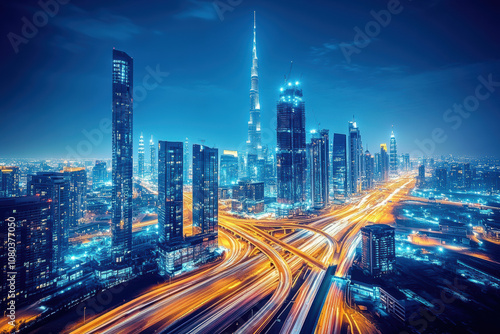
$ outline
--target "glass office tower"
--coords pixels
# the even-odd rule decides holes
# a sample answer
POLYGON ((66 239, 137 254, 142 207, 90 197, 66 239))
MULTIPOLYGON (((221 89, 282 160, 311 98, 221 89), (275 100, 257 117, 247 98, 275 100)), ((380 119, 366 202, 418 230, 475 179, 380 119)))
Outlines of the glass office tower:
POLYGON ((117 263, 123 263, 130 255, 132 248, 132 196, 133 190, 132 186, 133 170, 133 59, 124 52, 113 49, 112 90, 112 224, 111 228, 112 234, 112 260, 117 263))
POLYGON ((288 83, 286 87, 281 88, 280 98, 277 105, 277 202, 288 207, 293 210, 302 207, 306 201, 306 144, 305 121, 305 104, 303 100, 303 94, 298 82, 294 84, 288 83))
POLYGON ((347 179, 347 158, 346 135, 342 134, 335 133, 333 139, 332 167, 332 172, 334 191, 334 196, 336 199, 343 198, 345 199, 347 196, 348 186, 347 179))
POLYGON ((218 149, 195 144, 193 147, 193 234, 218 233, 218 149))
POLYGON ((183 142, 177 142, 159 141, 158 188, 159 212, 158 216, 159 232, 159 242, 160 246, 169 244, 176 241, 181 241, 183 238, 183 142))
POLYGON ((318 132, 314 132, 311 141, 309 152, 311 199, 311 205, 316 209, 320 209, 326 207, 329 203, 329 130, 321 130, 318 132))

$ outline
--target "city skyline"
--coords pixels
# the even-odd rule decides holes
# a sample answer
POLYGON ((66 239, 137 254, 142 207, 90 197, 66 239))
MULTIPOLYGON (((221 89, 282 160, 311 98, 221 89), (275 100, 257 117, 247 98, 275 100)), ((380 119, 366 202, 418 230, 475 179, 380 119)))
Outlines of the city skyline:
MULTIPOLYGON (((498 136, 493 127, 499 116, 495 111, 499 101, 495 86, 499 63, 494 57, 496 44, 484 42, 493 37, 484 27, 495 12, 492 8, 468 4, 470 10, 484 14, 483 22, 467 22, 461 28, 449 20, 461 18, 466 9, 455 9, 445 21, 459 33, 470 29, 483 35, 479 42, 462 33, 463 43, 448 38, 446 47, 439 44, 438 37, 430 37, 426 28, 421 27, 408 36, 418 38, 439 52, 423 56, 417 60, 393 49, 397 44, 410 42, 398 30, 409 33, 407 22, 422 20, 427 15, 444 20, 445 1, 425 2, 421 5, 401 3, 401 12, 393 15, 389 24, 358 53, 344 58, 346 45, 353 41, 355 29, 375 20, 370 11, 381 12, 387 4, 373 5, 361 4, 355 8, 346 7, 347 15, 332 26, 332 16, 340 3, 323 5, 321 13, 294 0, 281 14, 279 5, 243 4, 223 13, 222 21, 211 2, 172 3, 162 12, 174 19, 172 23, 162 25, 156 19, 149 22, 139 19, 160 4, 153 4, 149 10, 141 9, 134 19, 127 17, 135 6, 98 8, 91 4, 65 5, 28 44, 20 44, 16 54, 6 38, 11 54, 4 55, 16 65, 3 68, 8 76, 12 68, 32 68, 28 49, 41 49, 45 30, 55 30, 49 45, 59 51, 50 61, 42 55, 30 82, 42 89, 35 90, 29 86, 22 88, 38 105, 37 112, 16 93, 22 87, 17 77, 3 89, 9 93, 0 108, 12 112, 4 126, 16 129, 31 145, 15 143, 1 149, 1 158, 68 158, 81 142, 89 139, 82 133, 101 129, 101 122, 109 119, 109 101, 106 97, 110 83, 105 74, 111 63, 104 56, 114 46, 129 53, 136 62, 136 87, 142 87, 134 102, 134 137, 138 139, 140 132, 164 140, 181 140, 187 136, 194 142, 205 141, 208 146, 241 151, 246 149, 245 127, 248 121, 248 79, 253 37, 253 10, 257 11, 260 86, 263 144, 275 145, 273 120, 283 76, 288 74, 291 60, 295 62, 291 77, 299 79, 308 98, 307 133, 319 124, 333 133, 346 133, 345 125, 354 115, 363 133, 364 142, 369 150, 375 151, 381 143, 388 142, 392 124, 398 141, 398 151, 414 153, 418 147, 414 140, 426 143, 435 128, 443 129, 446 140, 435 144, 435 155, 449 154, 498 156, 498 149, 487 145, 492 140, 479 134, 488 130, 494 137, 498 136), (484 80, 493 82, 491 94, 468 119, 443 118, 452 104, 464 102, 484 80), (299 31, 293 20, 302 10, 317 17, 318 21, 299 31), (35 140, 31 125, 18 123, 29 117, 48 130, 35 140), (194 42, 187 45, 167 32, 176 31, 174 24, 194 42), (167 52, 162 48, 153 56, 144 51, 164 44, 175 47, 167 52), (134 43, 139 35, 147 35, 144 50, 134 43), (81 24, 84 17, 101 12, 83 28, 81 24), (201 56, 179 57, 197 47, 201 56), (75 89, 90 79, 94 82, 83 90, 75 89), (93 97, 82 102, 77 91, 93 97), (67 106, 70 99, 81 101, 78 105, 67 106), (109 20, 102 19, 105 13, 116 13, 109 20), (187 102, 186 97, 194 94, 201 97, 187 102), (92 56, 76 48, 92 49, 92 56), (81 79, 68 84, 70 75, 81 79), (450 52, 473 48, 476 52, 450 52), (143 80, 149 74, 148 87, 144 87, 143 80), (68 39, 82 42, 78 47, 68 39), (165 118, 165 108, 173 110, 165 118), (491 122, 483 123, 483 117, 491 118, 491 122), (230 53, 235 64, 226 60, 230 53), (284 40, 274 46, 275 39, 284 40)), ((85 159, 110 158, 111 131, 101 131, 89 153, 78 156, 85 159)), ((2 4, 21 17, 37 8, 28 6, 24 8, 2 4)), ((14 33, 22 22, 9 18, 3 26, 14 33)), ((450 32, 436 26, 436 34, 442 37, 450 32)), ((6 141, 11 131, 2 128, 1 135, 6 141)), ((134 154, 139 148, 134 140, 134 154)))
MULTIPOLYGON (((11 31, 5 35, 17 58, 5 61, 3 116, 0 128, 0 154, 0 287, 0 333, 252 333, 384 334, 397 333, 491 333, 500 304, 500 158, 498 120, 500 61, 495 59, 494 33, 484 29, 497 18, 495 10, 483 4, 446 0, 389 0, 382 2, 356 1, 279 1, 176 0, 138 5, 136 1, 70 3, 66 0, 31 0, 4 5, 12 18, 25 11, 19 35, 11 31), (40 158, 9 158, 9 154, 30 154, 40 158), (345 32, 351 24, 354 35, 345 32)), ((0 21, 0 27, 11 29, 12 19, 0 21)))

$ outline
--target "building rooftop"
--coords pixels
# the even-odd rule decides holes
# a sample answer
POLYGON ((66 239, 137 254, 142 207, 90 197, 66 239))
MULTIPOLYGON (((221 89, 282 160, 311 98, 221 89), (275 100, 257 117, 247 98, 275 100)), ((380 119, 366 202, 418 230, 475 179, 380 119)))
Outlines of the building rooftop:
POLYGON ((361 230, 367 232, 380 232, 385 231, 394 230, 394 228, 388 225, 384 224, 371 224, 373 225, 368 225, 362 228, 361 230))

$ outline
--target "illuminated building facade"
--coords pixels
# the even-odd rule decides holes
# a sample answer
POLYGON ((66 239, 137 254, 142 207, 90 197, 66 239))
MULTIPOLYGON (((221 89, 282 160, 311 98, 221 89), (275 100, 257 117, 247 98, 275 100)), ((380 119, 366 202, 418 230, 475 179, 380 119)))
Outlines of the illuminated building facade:
POLYGON ((373 188, 374 174, 374 158, 368 150, 367 149, 364 155, 364 171, 365 175, 363 188, 365 189, 369 189, 373 188))
MULTIPOLYGON (((34 301, 41 297, 52 285, 53 252, 52 241, 54 232, 51 205, 55 204, 40 196, 25 196, 21 197, 0 199, 0 234, 7 236, 9 226, 14 226, 16 235, 15 242, 16 255, 15 260, 15 269, 8 268, 9 258, 8 242, 0 242, 0 266, 3 276, 8 272, 17 272, 15 283, 16 295, 16 306, 26 301, 34 301)), ((1 293, 1 304, 6 305, 9 281, 2 277, 0 289, 1 293)))
POLYGON ((389 178, 389 157, 387 149, 387 143, 386 145, 385 143, 380 145, 380 156, 379 163, 380 177, 380 181, 386 182, 389 178))
POLYGON ((232 187, 232 198, 231 207, 232 211, 240 213, 254 214, 258 214, 264 212, 264 182, 239 181, 238 184, 232 187))
POLYGON ((218 233, 218 149, 195 144, 193 147, 193 234, 197 234, 218 233))
POLYGON ((251 173, 246 175, 253 179, 261 179, 257 166, 258 159, 262 158, 261 133, 261 120, 259 96, 258 60, 257 54, 256 31, 256 27, 255 12, 254 14, 253 44, 252 55, 251 80, 250 97, 250 118, 248 124, 247 157, 248 155, 247 170, 251 173))
POLYGON ((38 174, 29 176, 28 185, 28 196, 39 196, 50 203, 50 213, 52 224, 50 227, 51 231, 52 257, 52 268, 55 273, 64 265, 64 255, 68 249, 69 223, 71 209, 70 204, 71 193, 70 192, 70 182, 64 177, 62 173, 52 172, 39 172, 38 174))
POLYGON ((397 148, 397 144, 395 136, 393 131, 392 130, 390 141, 390 163, 389 161, 390 175, 395 177, 398 173, 398 163, 397 148))
POLYGON ((19 172, 19 167, 15 166, 0 166, 0 198, 9 197, 15 197, 20 195, 19 182, 20 175, 19 172))
POLYGON ((277 105, 277 202, 288 209, 288 211, 300 211, 306 203, 306 168, 307 164, 306 157, 305 109, 305 104, 303 100, 303 94, 297 81, 294 85, 290 82, 287 86, 281 89, 280 98, 277 105))
POLYGON ((84 217, 86 210, 87 186, 87 174, 85 168, 78 168, 64 167, 62 172, 66 179, 69 181, 70 191, 69 224, 69 227, 73 228, 77 226, 80 219, 84 217))
POLYGON ((373 277, 378 277, 393 272, 395 269, 395 263, 396 259, 395 252, 395 229, 385 224, 367 225, 361 229, 362 239, 362 251, 361 268, 366 273, 373 277))
POLYGON ((183 198, 182 192, 183 160, 183 143, 160 142, 159 165, 159 194, 161 207, 159 222, 164 221, 160 225, 160 238, 158 248, 159 264, 159 273, 163 275, 174 276, 198 263, 204 263, 219 255, 218 248, 218 150, 199 145, 193 145, 193 235, 183 238, 182 202, 183 198))
POLYGON ((347 166, 347 157, 346 134, 341 134, 335 133, 333 137, 332 168, 332 173, 334 193, 334 198, 337 199, 343 198, 344 200, 347 196, 348 187, 347 166))
POLYGON ((227 151, 225 150, 223 155, 221 155, 220 162, 220 186, 229 186, 237 184, 238 180, 238 155, 236 151, 227 151))
POLYGON ((159 244, 168 244, 174 241, 182 240, 183 236, 183 142, 178 142, 159 141, 159 160, 158 187, 159 209, 158 221, 159 225, 159 244))
POLYGON ((153 141, 153 136, 151 136, 150 143, 150 180, 154 182, 157 178, 157 166, 158 162, 156 158, 156 147, 154 139, 153 141))
POLYGON ((184 167, 183 174, 184 184, 189 185, 191 184, 191 170, 192 170, 189 151, 189 143, 188 138, 186 138, 184 144, 184 159, 183 157, 184 167))
POLYGON ((355 194, 361 191, 363 172, 363 163, 362 159, 363 157, 361 137, 360 130, 357 126, 356 122, 352 121, 353 122, 349 122, 348 130, 349 130, 349 162, 348 166, 349 170, 349 178, 348 185, 350 194, 355 194))
POLYGON ((144 178, 145 168, 145 151, 143 134, 141 133, 139 140, 138 157, 138 175, 141 179, 144 178))
POLYGON ((445 190, 448 188, 447 177, 447 169, 445 168, 436 168, 434 172, 435 174, 435 185, 437 189, 441 190, 445 190))
POLYGON ((426 182, 425 173, 425 165, 423 164, 419 166, 418 170, 417 183, 417 187, 421 188, 425 187, 426 182))
POLYGON ((112 92, 112 224, 111 228, 112 236, 112 258, 115 263, 120 264, 130 257, 132 246, 132 200, 133 190, 132 186, 133 174, 133 59, 124 52, 113 49, 112 92))
POLYGON ((92 185, 93 189, 96 189, 104 184, 108 178, 107 175, 106 162, 104 161, 97 160, 94 167, 92 169, 92 185))
POLYGON ((309 164, 311 199, 311 205, 316 209, 321 209, 326 207, 329 203, 329 130, 320 130, 319 132, 315 131, 312 138, 309 147, 309 164))

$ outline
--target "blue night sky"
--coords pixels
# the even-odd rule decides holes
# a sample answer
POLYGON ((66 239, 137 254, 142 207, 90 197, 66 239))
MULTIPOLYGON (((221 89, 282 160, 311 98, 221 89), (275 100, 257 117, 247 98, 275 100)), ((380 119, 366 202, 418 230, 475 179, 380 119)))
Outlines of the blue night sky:
MULTIPOLYGON (((64 158, 86 138, 82 131, 97 130, 102 119, 111 119, 111 58, 113 46, 134 57, 134 86, 140 87, 150 68, 170 73, 144 96, 137 97, 134 112, 134 144, 136 149, 140 132, 144 133, 146 144, 152 134, 155 139, 180 141, 188 137, 191 143, 201 143, 222 149, 242 149, 247 138, 253 14, 257 10, 257 27, 263 143, 275 145, 275 128, 273 120, 280 88, 293 60, 292 79, 301 81, 306 103, 307 129, 326 128, 332 132, 347 133, 347 121, 355 117, 362 134, 363 144, 374 154, 381 143, 388 143, 392 124, 398 140, 399 153, 414 152, 419 148, 415 141, 429 141, 435 128, 441 128, 447 138, 435 144, 434 154, 487 155, 500 156, 500 112, 500 45, 498 35, 500 28, 500 8, 492 5, 493 1, 402 0, 386 26, 371 32, 368 42, 354 40, 356 27, 362 30, 375 18, 369 12, 386 10, 390 1, 221 0, 216 3, 229 9, 219 16, 212 1, 193 0, 143 1, 89 1, 75 0, 60 6, 59 11, 15 52, 9 40, 10 32, 21 36, 24 16, 31 22, 40 8, 35 1, 4 0, 0 5, 1 53, 0 158, 64 158), (479 89, 482 100, 474 107, 478 76, 497 83, 479 89), (472 111, 464 113, 467 118, 446 110, 465 101, 470 103, 472 111), (347 58, 343 53, 354 48, 358 51, 347 58)), ((111 135, 107 131, 83 158, 111 158, 111 135)))

